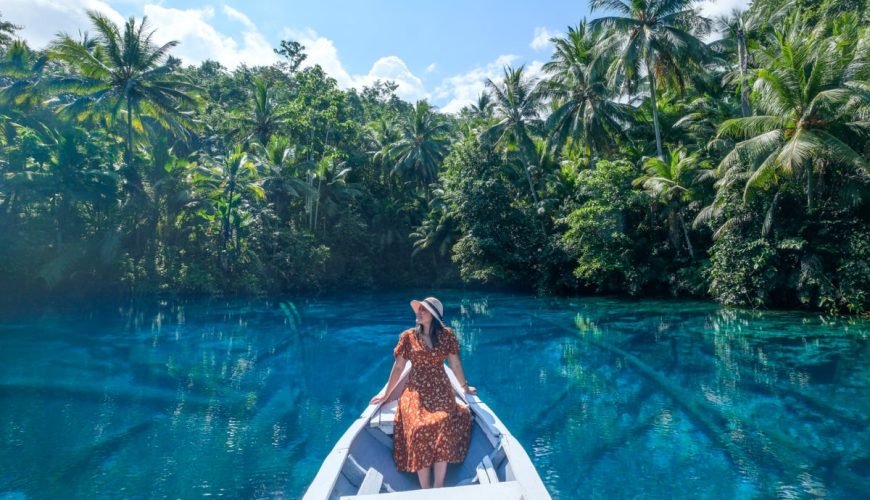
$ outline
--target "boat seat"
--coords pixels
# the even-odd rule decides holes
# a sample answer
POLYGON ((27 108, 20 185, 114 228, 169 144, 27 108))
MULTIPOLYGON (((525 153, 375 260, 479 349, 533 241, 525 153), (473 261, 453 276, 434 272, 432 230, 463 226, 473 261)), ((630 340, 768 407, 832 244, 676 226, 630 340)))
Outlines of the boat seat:
POLYGON ((477 466, 473 475, 465 479, 458 482, 458 485, 485 484, 497 483, 500 481, 498 477, 497 471, 506 458, 506 453, 502 444, 489 454, 484 456, 480 463, 477 466))
POLYGON ((383 475, 373 467, 370 467, 367 472, 357 493, 357 495, 371 495, 380 493, 381 488, 383 481, 383 475))
POLYGON ((376 474, 381 476, 377 484, 378 489, 375 493, 382 491, 391 492, 395 491, 389 483, 385 482, 382 474, 371 466, 367 470, 362 466, 352 454, 348 454, 346 459, 342 467, 341 473, 351 485, 359 486, 359 492, 356 494, 363 494, 363 487, 366 486, 366 481, 372 481, 375 479, 369 479, 370 475, 374 476, 376 474))
MULTIPOLYGON (((393 400, 383 404, 373 415, 370 420, 370 426, 379 428, 383 432, 388 435, 392 435, 394 430, 394 422, 397 410, 398 400, 393 400)), ((457 396, 455 399, 457 403, 462 405, 467 406, 463 400, 457 396)), ((472 411, 472 419, 474 415, 472 411)))

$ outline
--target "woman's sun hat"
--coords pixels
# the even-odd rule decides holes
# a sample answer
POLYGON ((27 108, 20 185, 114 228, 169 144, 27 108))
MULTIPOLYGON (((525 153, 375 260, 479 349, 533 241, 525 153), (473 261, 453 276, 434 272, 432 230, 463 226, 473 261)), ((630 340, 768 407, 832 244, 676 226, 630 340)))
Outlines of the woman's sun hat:
POLYGON ((412 309, 416 312, 417 308, 421 305, 427 309, 432 315, 442 326, 446 326, 443 320, 443 305, 437 298, 429 297, 421 301, 413 300, 410 302, 412 309))

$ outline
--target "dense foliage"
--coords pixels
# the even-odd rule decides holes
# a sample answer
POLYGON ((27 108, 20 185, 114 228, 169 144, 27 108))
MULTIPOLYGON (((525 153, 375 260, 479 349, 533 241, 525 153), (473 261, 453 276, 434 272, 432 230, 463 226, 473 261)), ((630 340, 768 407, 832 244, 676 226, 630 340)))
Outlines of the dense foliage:
POLYGON ((593 0, 593 13, 606 15, 572 27, 553 41, 554 51, 539 80, 524 67, 507 67, 499 81, 489 81, 479 100, 456 115, 442 114, 425 101, 410 104, 399 99, 392 81, 344 91, 319 66, 303 67, 305 46, 288 39, 275 52, 285 59, 271 66, 227 69, 212 61, 185 68, 171 53, 175 43, 154 46, 147 20, 131 19, 121 27, 92 12, 93 35, 59 35, 47 49, 37 52, 17 37, 15 20, 0 19, 0 283, 5 297, 163 293, 271 293, 398 286, 439 286, 469 283, 547 293, 678 294, 714 298, 726 304, 802 308, 865 314, 870 308, 870 209, 868 202, 870 143, 870 18, 865 2, 759 1, 722 19, 705 19, 688 0, 593 0))

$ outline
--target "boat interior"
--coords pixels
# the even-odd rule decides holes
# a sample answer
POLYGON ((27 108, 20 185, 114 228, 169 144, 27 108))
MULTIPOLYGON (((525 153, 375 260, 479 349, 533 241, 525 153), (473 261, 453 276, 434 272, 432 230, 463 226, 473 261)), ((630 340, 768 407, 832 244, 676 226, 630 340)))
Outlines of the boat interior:
MULTIPOLYGON (((408 377, 403 377, 401 382, 391 395, 373 415, 366 426, 357 434, 350 447, 330 497, 337 499, 347 496, 407 491, 420 489, 417 473, 400 472, 396 467, 392 457, 393 423, 398 398, 408 377)), ((472 402, 472 430, 468 453, 463 463, 448 464, 444 487, 503 482, 509 479, 508 460, 499 438, 481 415, 476 412, 472 402)), ((457 395, 457 402, 466 406, 465 401, 457 395)))

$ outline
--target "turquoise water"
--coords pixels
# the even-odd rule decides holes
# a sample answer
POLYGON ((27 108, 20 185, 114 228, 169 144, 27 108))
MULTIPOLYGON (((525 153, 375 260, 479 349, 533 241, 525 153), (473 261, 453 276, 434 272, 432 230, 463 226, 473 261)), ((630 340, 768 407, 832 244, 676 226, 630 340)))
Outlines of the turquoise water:
MULTIPOLYGON (((526 449, 554 498, 756 498, 865 497, 870 491, 870 323, 827 320, 805 314, 733 312, 703 302, 588 299, 543 299, 512 295, 446 291, 438 294, 460 339, 467 377, 526 449)), ((163 302, 5 313, 0 325, 0 497, 37 498, 78 497, 300 497, 334 443, 386 381, 399 332, 414 322, 407 300, 430 294, 424 292, 313 299, 163 302)))

